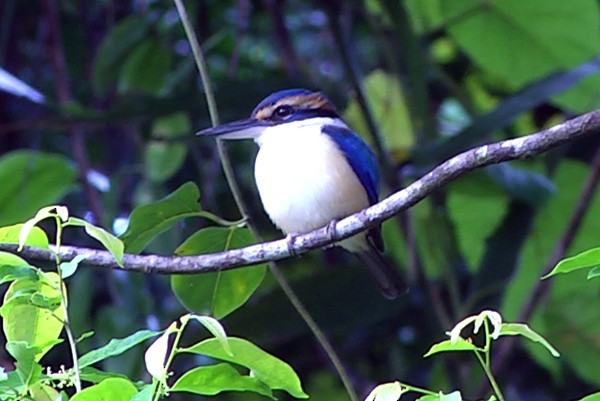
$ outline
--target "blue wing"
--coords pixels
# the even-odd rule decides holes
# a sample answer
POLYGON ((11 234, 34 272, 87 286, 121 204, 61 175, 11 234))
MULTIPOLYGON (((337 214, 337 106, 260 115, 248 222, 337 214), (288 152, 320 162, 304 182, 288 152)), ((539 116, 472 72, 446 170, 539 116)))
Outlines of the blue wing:
POLYGON ((328 135, 338 146, 345 156, 352 169, 359 179, 366 191, 370 205, 377 203, 379 196, 379 174, 377 161, 375 155, 366 143, 355 133, 347 128, 331 125, 327 125, 322 128, 322 132, 328 135))

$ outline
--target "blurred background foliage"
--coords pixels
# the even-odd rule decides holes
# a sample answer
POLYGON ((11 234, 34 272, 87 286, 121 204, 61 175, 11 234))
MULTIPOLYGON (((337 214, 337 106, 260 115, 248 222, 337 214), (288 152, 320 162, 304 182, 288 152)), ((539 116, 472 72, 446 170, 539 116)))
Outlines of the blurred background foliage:
MULTIPOLYGON (((205 51, 222 121, 246 117, 257 102, 274 90, 299 86, 322 91, 333 99, 343 116, 377 151, 385 179, 383 194, 395 191, 450 156, 478 144, 529 134, 600 106, 600 17, 598 0, 375 0, 353 1, 204 0, 185 2, 205 51)), ((340 353, 361 396, 378 383, 395 379, 448 392, 458 388, 470 399, 487 395, 484 378, 471 359, 445 356, 423 360, 422 355, 458 320, 483 308, 498 309, 505 319, 526 321, 562 353, 561 359, 551 358, 542 347, 514 345, 496 348, 494 368, 509 400, 573 399, 600 387, 600 299, 597 283, 575 273, 541 283, 540 276, 562 257, 598 245, 600 200, 586 201, 583 193, 595 190, 596 180, 585 180, 600 169, 599 139, 577 141, 544 156, 475 171, 436 193, 384 227, 388 253, 411 283, 411 293, 393 302, 382 300, 354 259, 338 250, 317 252, 280 263, 285 274, 340 353), (583 220, 573 219, 575 209, 583 208, 583 220)), ((3 0, 0 6, 0 183, 0 226, 24 221, 43 205, 62 202, 75 214, 121 234, 133 208, 158 200, 190 180, 198 184, 202 208, 232 221, 240 218, 222 173, 213 141, 194 139, 194 132, 211 124, 189 45, 172 2, 165 0, 3 0)), ((143 328, 159 329, 181 314, 207 284, 201 276, 184 280, 86 268, 69 280, 74 332, 94 331, 96 336, 81 343, 83 351, 143 328), (185 295, 180 303, 170 287, 185 295)), ((291 364, 299 373, 312 399, 348 399, 324 352, 267 272, 263 270, 241 273, 255 292, 244 305, 214 305, 231 335, 244 336, 291 364)), ((268 238, 279 237, 262 211, 253 180, 254 144, 242 142, 229 144, 238 177, 259 225, 268 238)), ((144 250, 153 254, 187 253, 184 240, 196 230, 214 224, 210 220, 193 218, 175 224, 144 250)), ((104 366, 135 378, 143 375, 140 353, 132 352, 104 366)), ((218 228, 193 239, 206 252, 225 240, 218 228)), ((77 233, 66 232, 68 244, 96 246, 77 233)), ((48 364, 64 364, 66 356, 58 350, 47 357, 48 364)), ((236 240, 239 246, 253 241, 244 232, 236 240)), ((1 364, 10 365, 10 358, 4 354, 1 364)))

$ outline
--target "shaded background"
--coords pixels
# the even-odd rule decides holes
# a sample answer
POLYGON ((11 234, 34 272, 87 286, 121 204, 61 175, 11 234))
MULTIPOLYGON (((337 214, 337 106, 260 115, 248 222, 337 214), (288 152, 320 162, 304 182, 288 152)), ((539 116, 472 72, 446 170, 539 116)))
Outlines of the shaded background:
MULTIPOLYGON (((600 13, 597 0, 514 0, 216 1, 187 1, 187 7, 203 45, 222 121, 248 116, 254 105, 274 90, 298 86, 322 91, 335 102, 346 121, 376 148, 384 175, 383 194, 395 191, 448 157, 477 144, 529 134, 599 106, 600 13)), ((586 176, 600 167, 597 138, 573 143, 542 157, 478 170, 436 193, 384 227, 388 253, 411 283, 411 294, 392 302, 382 299, 355 260, 341 251, 318 252, 280 264, 295 290, 333 342, 362 396, 381 381, 397 380, 448 392, 460 388, 469 399, 488 395, 485 380, 472 355, 421 357, 459 319, 483 309, 497 309, 507 321, 525 321, 547 338, 563 355, 558 361, 538 345, 519 342, 495 347, 495 370, 509 400, 577 399, 600 385, 600 300, 596 281, 586 282, 584 273, 559 276, 541 284, 542 273, 562 257, 598 245, 600 202, 592 199, 581 223, 571 219, 585 186, 594 192, 595 182, 585 183, 586 176)), ((173 4, 168 1, 58 1, 4 0, 0 6, 0 67, 46 96, 43 101, 31 91, 16 97, 13 84, 0 91, 0 225, 12 224, 30 218, 40 206, 61 202, 74 214, 119 233, 133 208, 161 198, 189 180, 199 184, 202 208, 234 221, 240 217, 225 182, 213 141, 193 138, 193 132, 211 125, 189 46, 173 4)), ((185 311, 171 291, 170 278, 84 268, 69 280, 74 332, 95 331, 95 336, 81 344, 82 352, 145 327, 160 329, 185 311)), ((348 399, 320 346, 269 275, 247 303, 222 321, 230 334, 245 337, 293 365, 313 399, 348 399)), ((262 211, 253 180, 254 143, 230 144, 238 176, 257 222, 268 238, 279 237, 262 211)), ((174 226, 148 247, 145 252, 169 255, 192 232, 213 223, 191 218, 174 226)), ((104 368, 127 373, 132 379, 145 378, 139 350, 106 362, 104 368)), ((95 246, 76 231, 66 233, 67 244, 95 246)), ((60 348, 47 357, 47 364, 59 366, 66 352, 60 348)), ((10 357, 3 355, 3 364, 10 366, 10 357)), ((191 341, 204 333, 189 333, 191 341)))

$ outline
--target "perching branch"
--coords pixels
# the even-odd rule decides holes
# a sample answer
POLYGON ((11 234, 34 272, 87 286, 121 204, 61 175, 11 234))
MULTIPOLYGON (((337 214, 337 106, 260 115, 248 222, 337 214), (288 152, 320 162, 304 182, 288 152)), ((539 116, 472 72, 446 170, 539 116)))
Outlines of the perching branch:
MULTIPOLYGON (((151 255, 124 255, 124 270, 160 274, 187 274, 217 271, 282 259, 290 257, 290 248, 295 255, 326 246, 365 230, 409 208, 423 199, 429 194, 465 174, 478 168, 507 161, 535 156, 577 139, 600 133, 600 110, 597 110, 531 135, 477 147, 453 157, 435 168, 427 174, 410 185, 372 206, 337 222, 332 230, 323 228, 294 237, 293 244, 289 245, 287 238, 227 251, 204 255, 183 257, 174 257, 151 255), (335 238, 330 237, 331 230, 335 232, 335 238)), ((86 263, 99 267, 118 268, 109 252, 86 248, 62 246, 60 250, 60 258, 64 261, 72 260, 76 255, 84 255, 86 263)), ((53 261, 55 256, 48 250, 26 247, 21 253, 23 257, 30 259, 53 261)), ((16 246, 3 244, 0 249, 16 252, 16 246)))

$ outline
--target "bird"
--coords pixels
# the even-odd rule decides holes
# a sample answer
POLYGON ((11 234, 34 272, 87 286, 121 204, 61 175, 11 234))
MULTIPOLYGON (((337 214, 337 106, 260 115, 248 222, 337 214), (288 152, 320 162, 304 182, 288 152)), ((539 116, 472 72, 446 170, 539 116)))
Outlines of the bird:
MULTIPOLYGON (((255 180, 263 207, 272 222, 289 237, 308 232, 330 225, 379 201, 379 170, 376 156, 366 142, 342 120, 333 103, 321 92, 296 88, 277 91, 263 99, 253 110, 250 117, 199 131, 198 136, 210 136, 228 140, 239 139, 253 139, 259 147, 255 162, 255 180)), ((396 268, 383 256, 384 246, 380 225, 335 244, 358 256, 372 276, 376 285, 386 298, 392 299, 407 292, 408 288, 396 268)))

